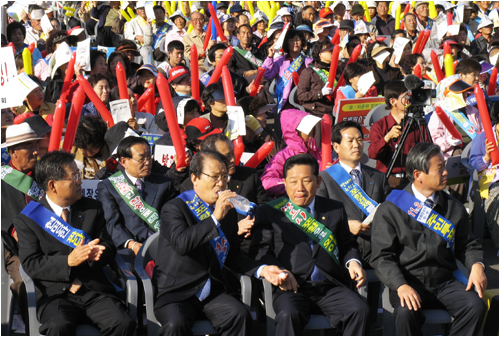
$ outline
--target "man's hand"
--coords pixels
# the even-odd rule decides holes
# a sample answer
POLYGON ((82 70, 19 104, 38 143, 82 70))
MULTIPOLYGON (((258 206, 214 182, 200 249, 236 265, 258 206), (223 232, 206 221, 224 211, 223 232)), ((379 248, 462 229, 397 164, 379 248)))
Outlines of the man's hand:
POLYGON ((405 302, 408 306, 408 309, 416 311, 421 308, 421 300, 419 295, 412 287, 407 284, 404 284, 397 289, 397 293, 400 299, 401 303, 401 307, 405 307, 405 302))
POLYGON ((495 144, 486 140, 485 141, 485 145, 486 153, 483 158, 486 163, 489 163, 491 160, 491 153, 493 152, 495 148, 495 144))
POLYGON ((210 40, 207 46, 207 52, 214 44, 215 46, 216 41, 217 40, 210 40))
POLYGON ((215 205, 215 209, 213 213, 216 219, 220 222, 226 215, 229 210, 234 207, 232 203, 227 199, 235 197, 238 195, 236 193, 229 190, 225 190, 220 193, 217 201, 215 205))
POLYGON ((144 43, 144 37, 139 35, 137 35, 136 34, 135 39, 141 43, 144 43))
MULTIPOLYGON (((246 88, 247 93, 250 93, 252 91, 255 79, 254 79, 246 88)), ((257 90, 257 94, 261 92, 263 90, 264 86, 265 85, 259 85, 258 89, 257 90)))
POLYGON ((486 290, 487 286, 487 278, 484 272, 484 266, 479 263, 475 263, 472 267, 467 286, 466 291, 467 291, 471 290, 473 285, 480 298, 483 298, 483 292, 486 290))
POLYGON ((68 266, 71 267, 75 267, 88 260, 89 260, 90 256, 98 242, 99 242, 99 239, 95 239, 87 244, 83 245, 83 240, 81 245, 76 247, 68 256, 68 266))
POLYGON ((349 228, 351 233, 354 235, 369 234, 371 231, 371 225, 367 225, 357 220, 348 220, 349 228))
POLYGON ((250 217, 250 215, 249 215, 244 219, 240 220, 238 223, 238 235, 242 235, 245 234, 245 236, 243 237, 248 238, 251 234, 251 230, 255 222, 255 219, 250 217))
POLYGON ((365 284, 366 280, 366 273, 365 271, 360 264, 356 261, 351 261, 349 262, 349 266, 348 268, 351 279, 355 280, 357 283, 356 288, 359 288, 365 284))
POLYGON ((102 245, 98 245, 98 244, 100 240, 97 238, 89 243, 89 245, 91 249, 88 260, 91 261, 98 261, 100 258, 103 252, 106 248, 106 247, 102 245))
POLYGON ((279 286, 281 290, 286 291, 292 291, 292 289, 294 293, 297 293, 299 286, 293 274, 286 270, 281 274, 280 279, 279 286))
POLYGON ((18 242, 18 238, 17 231, 14 229, 13 233, 12 231, 12 237, 16 240, 14 241, 18 242))
POLYGON ((269 282, 275 286, 278 286, 280 282, 284 281, 284 279, 281 279, 280 276, 281 273, 285 274, 285 279, 289 276, 287 275, 285 270, 282 270, 278 267, 274 265, 267 265, 262 269, 261 274, 260 276, 263 277, 269 282))
POLYGON ((384 139, 387 144, 391 139, 397 138, 402 134, 401 127, 400 125, 394 125, 389 132, 385 135, 384 139))
POLYGON ((127 122, 130 127, 134 130, 138 130, 139 128, 139 124, 138 124, 136 119, 134 118, 129 118, 127 122))
POLYGON ((244 77, 253 76, 251 75, 257 74, 258 70, 250 70, 245 72, 244 73, 244 77))

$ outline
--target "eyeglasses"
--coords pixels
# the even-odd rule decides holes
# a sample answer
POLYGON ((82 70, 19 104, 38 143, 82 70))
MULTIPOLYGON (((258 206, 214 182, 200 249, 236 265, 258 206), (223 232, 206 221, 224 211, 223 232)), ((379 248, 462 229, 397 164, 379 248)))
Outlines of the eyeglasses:
POLYGON ((204 18, 199 18, 197 19, 191 19, 191 21, 196 22, 204 22, 205 21, 204 18))
POLYGON ((137 162, 141 164, 145 163, 147 160, 148 162, 152 161, 152 156, 150 155, 146 155, 148 156, 145 156, 140 159, 130 158, 131 159, 132 159, 137 162))
POLYGON ((205 175, 210 178, 215 183, 217 183, 222 180, 223 181, 227 181, 228 179, 228 175, 218 175, 212 176, 207 174, 203 172, 200 172, 200 173, 205 175))
POLYGON ((81 171, 79 170, 70 178, 59 179, 58 181, 62 181, 64 180, 68 181, 72 181, 76 182, 80 180, 81 182, 82 178, 81 175, 81 171))

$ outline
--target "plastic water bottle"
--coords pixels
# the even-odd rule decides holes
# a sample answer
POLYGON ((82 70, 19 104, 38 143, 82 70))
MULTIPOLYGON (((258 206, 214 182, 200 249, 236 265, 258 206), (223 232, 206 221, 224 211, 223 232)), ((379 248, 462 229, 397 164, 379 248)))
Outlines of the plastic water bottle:
MULTIPOLYGON (((235 197, 227 199, 228 201, 232 203, 234 207, 239 213, 243 214, 247 214, 250 210, 253 207, 250 205, 250 201, 246 198, 240 195, 238 195, 235 197)), ((219 195, 220 193, 222 191, 219 191, 219 195)))

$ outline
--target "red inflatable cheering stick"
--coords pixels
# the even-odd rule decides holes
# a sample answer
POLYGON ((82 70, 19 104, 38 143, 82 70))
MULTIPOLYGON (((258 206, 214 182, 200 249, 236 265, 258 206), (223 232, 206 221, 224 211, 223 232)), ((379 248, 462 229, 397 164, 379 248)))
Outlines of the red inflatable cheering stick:
POLYGON ((441 107, 437 106, 436 107, 435 112, 441 121, 452 136, 453 138, 462 140, 462 136, 453 124, 453 123, 441 107))
POLYGON ((77 79, 80 85, 83 89, 100 114, 106 123, 107 121, 108 128, 114 126, 114 122, 112 116, 109 111, 104 104, 97 95, 96 93, 87 80, 82 76, 78 74, 77 79))
POLYGON ((191 47, 190 55, 191 57, 191 95, 193 99, 199 102, 200 100, 199 78, 199 74, 198 53, 197 48, 195 44, 194 43, 191 47))
MULTIPOLYGON (((492 125, 488 110, 483 92, 479 85, 480 84, 476 84, 474 90, 474 94, 476 98, 477 102, 477 106, 479 110, 480 115, 487 141, 493 144, 497 144, 495 140, 495 136, 493 132, 492 125)), ((490 155, 492 161, 492 165, 495 166, 499 164, 499 150, 497 145, 494 150, 490 155)))
POLYGON ((116 75, 119 91, 120 99, 128 99, 129 98, 127 85, 126 78, 125 70, 123 66, 119 61, 116 66, 116 75))
POLYGON ((244 151, 244 142, 242 136, 239 136, 239 137, 233 140, 234 147, 235 161, 235 165, 239 165, 241 160, 242 155, 244 151))
POLYGON ((258 68, 258 72, 255 79, 249 94, 251 95, 249 96, 255 97, 257 94, 257 92, 263 78, 266 69, 259 67, 258 68))
POLYGON ((220 60, 212 74, 211 78, 206 86, 207 87, 211 84, 216 83, 220 78, 222 72, 222 68, 227 65, 228 62, 232 56, 233 52, 233 47, 229 46, 224 52, 220 60))
POLYGON ((66 129, 65 137, 64 139, 63 150, 69 153, 72 149, 76 133, 77 128, 79 123, 82 109, 85 99, 85 93, 81 85, 76 91, 73 99, 68 122, 66 129))
POLYGON ((274 142, 273 141, 269 141, 269 142, 264 143, 250 159, 246 162, 244 166, 247 167, 256 168, 269 154, 272 150, 274 146, 274 142))
POLYGON ((325 114, 321 122, 322 150, 322 154, 321 171, 325 170, 328 163, 332 162, 331 128, 332 124, 331 120, 328 114, 325 114))
POLYGON ((180 129, 178 123, 177 118, 172 99, 170 91, 168 82, 162 74, 158 74, 156 83, 159 91, 162 103, 165 113, 165 117, 168 125, 172 140, 177 156, 176 168, 179 169, 187 166, 186 161, 186 153, 180 129))
MULTIPOLYGON (((216 29, 217 33, 217 36, 220 38, 221 42, 226 42, 227 40, 222 29, 219 19, 218 20, 216 12, 215 10, 212 5, 213 4, 208 4, 208 7, 210 12, 211 18, 215 24, 216 29)), ((214 33, 213 31, 212 34, 214 33)))
MULTIPOLYGON (((333 50, 332 53, 332 58, 330 66, 328 81, 328 87, 333 89, 336 75, 337 71, 338 62, 340 50, 340 46, 336 45, 333 50)), ((331 102, 331 96, 328 96, 328 98, 331 102)))

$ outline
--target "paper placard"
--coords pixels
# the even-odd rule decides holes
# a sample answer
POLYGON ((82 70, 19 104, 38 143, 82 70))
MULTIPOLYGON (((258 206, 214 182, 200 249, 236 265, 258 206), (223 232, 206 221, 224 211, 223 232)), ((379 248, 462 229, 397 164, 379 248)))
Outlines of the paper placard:
POLYGON ((21 2, 15 2, 13 5, 7 8, 7 14, 14 19, 14 20, 19 22, 21 19, 21 15, 23 11, 27 13, 28 11, 28 7, 27 3, 26 5, 21 2))
POLYGON ((0 108, 8 108, 8 100, 14 98, 7 95, 7 88, 10 88, 13 82, 17 72, 14 55, 13 48, 9 46, 9 47, 0 48, 0 88, 2 89, 0 92, 0 108))
POLYGON ((244 164, 254 155, 254 153, 244 152, 243 153, 240 159, 240 162, 244 164))
POLYGON ((375 82, 376 81, 372 70, 359 78, 357 86, 359 92, 363 93, 363 95, 367 93, 367 92, 372 86, 375 82))
POLYGON ((125 11, 126 11, 127 6, 128 8, 129 2, 127 1, 121 1, 121 6, 120 8, 125 11))
POLYGON ((398 65, 401 60, 402 55, 406 45, 410 42, 410 40, 406 38, 402 37, 397 37, 394 42, 393 48, 394 50, 395 59, 395 63, 398 65))
POLYGON ((98 194, 97 186, 98 184, 101 180, 90 180, 86 179, 81 181, 82 182, 81 186, 82 190, 82 197, 85 197, 97 200, 98 194))
POLYGON ((1 95, 0 100, 0 108, 4 108, 17 107, 22 105, 24 100, 29 93, 34 89, 38 87, 38 84, 28 77, 27 73, 22 73, 17 75, 11 80, 9 81, 9 85, 2 87, 1 95))
POLYGON ((155 148, 154 155, 154 159, 162 165, 167 167, 171 167, 174 163, 174 157, 176 153, 175 150, 174 146, 164 145, 156 145, 155 148))
POLYGON ((48 37, 50 32, 54 29, 47 15, 46 14, 42 16, 41 23, 40 22, 43 31, 46 37, 48 37))
POLYGON ((447 32, 453 35, 454 36, 458 35, 460 30, 460 25, 450 25, 452 26, 447 26, 447 32))
MULTIPOLYGON (((442 39, 445 34, 446 34, 448 30, 447 17, 443 14, 441 13, 437 18, 435 24, 437 24, 437 36, 431 36, 430 39, 437 38, 442 39)), ((432 33, 434 30, 433 28, 432 33)))
POLYGON ((147 3, 144 8, 145 8, 145 12, 148 19, 153 20, 155 20, 155 16, 153 7, 154 7, 153 3, 147 3))
POLYGON ((76 57, 75 64, 75 70, 78 65, 84 65, 83 70, 89 72, 91 71, 90 52, 90 48, 91 38, 88 38, 85 40, 77 43, 76 57))
POLYGON ((132 118, 132 116, 128 99, 123 99, 119 100, 113 101, 109 103, 110 107, 110 113, 112 114, 113 120, 115 124, 121 121, 123 121, 127 123, 130 118, 132 118))
POLYGON ((242 107, 236 106, 227 106, 227 114, 229 119, 228 123, 229 137, 232 140, 236 139, 239 136, 246 136, 246 131, 245 116, 242 107))
POLYGON ((278 52, 281 50, 284 42, 285 36, 287 32, 290 27, 290 24, 287 22, 285 25, 281 35, 280 36, 276 42, 274 46, 275 51, 278 52))
POLYGON ((456 16, 456 21, 461 22, 463 22, 464 15, 464 11, 465 7, 464 4, 460 4, 462 5, 458 5, 455 9, 454 12, 456 16))
POLYGON ((446 169, 448 173, 447 180, 447 185, 457 184, 467 182, 469 181, 469 174, 466 167, 461 163, 461 156, 459 155, 457 156, 452 156, 447 159, 446 164, 446 169))
POLYGON ((391 53, 386 50, 383 50, 383 51, 379 53, 373 57, 371 57, 379 63, 379 64, 383 64, 383 63, 390 54, 391 53))

